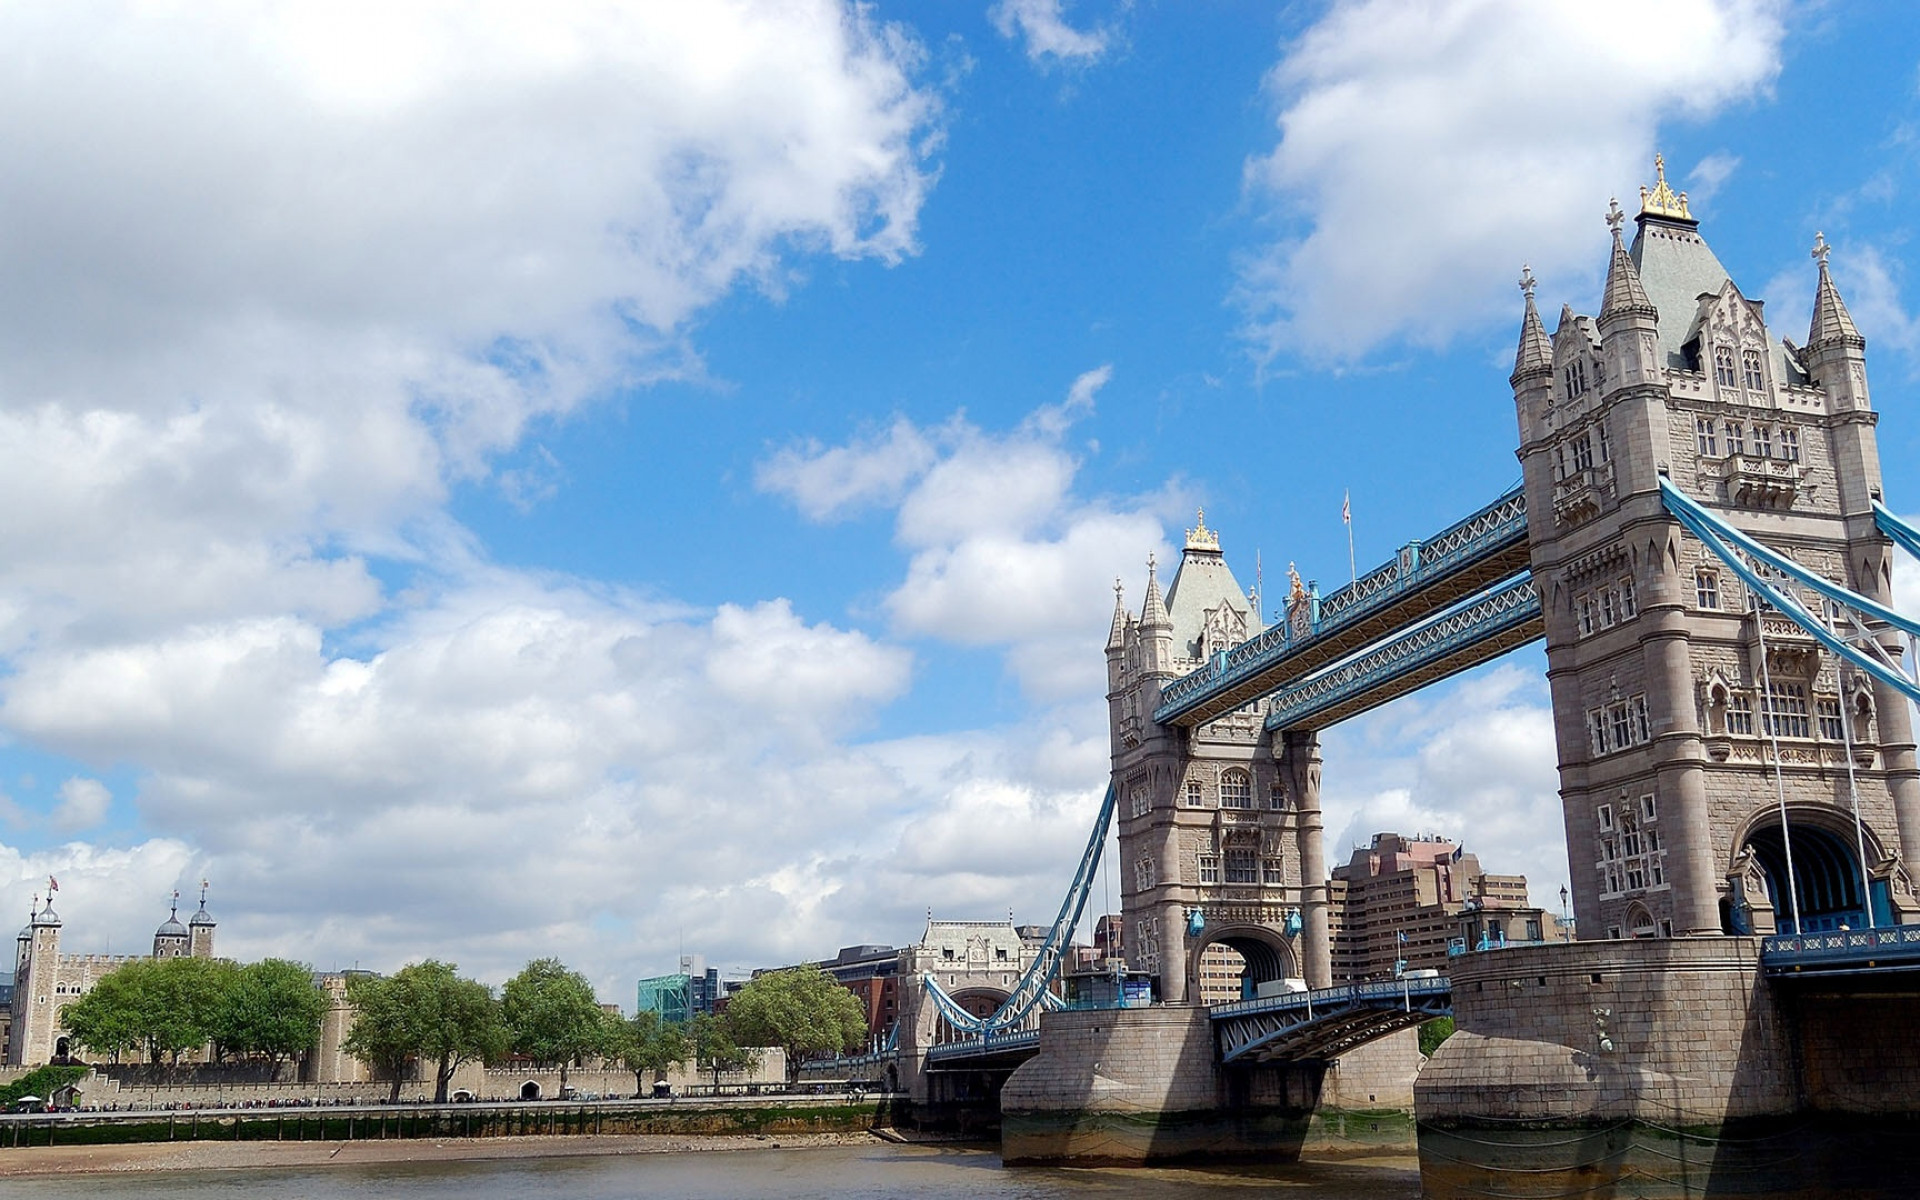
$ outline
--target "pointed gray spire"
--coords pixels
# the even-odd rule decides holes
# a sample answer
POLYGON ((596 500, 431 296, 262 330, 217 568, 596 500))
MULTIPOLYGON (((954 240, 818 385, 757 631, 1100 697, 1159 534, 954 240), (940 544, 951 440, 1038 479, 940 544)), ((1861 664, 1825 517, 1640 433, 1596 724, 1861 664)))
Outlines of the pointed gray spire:
POLYGON ((1830 345, 1839 345, 1862 349, 1865 344, 1830 277, 1827 259, 1831 248, 1821 233, 1817 232, 1812 255, 1818 262, 1819 277, 1807 346, 1808 351, 1816 351, 1830 345))
POLYGON ((1551 375, 1552 344, 1545 331, 1535 303, 1534 292, 1536 281, 1528 266, 1524 266, 1519 284, 1525 296, 1525 308, 1514 370, 1511 380, 1515 385, 1523 378, 1539 373, 1551 375))
POLYGON ((1140 626, 1144 629, 1171 629, 1172 623, 1163 599, 1157 579, 1157 563, 1151 554, 1148 561, 1149 573, 1146 595, 1140 620, 1140 626))
POLYGON ((1623 242, 1621 229, 1625 216, 1616 201, 1611 201, 1607 219, 1612 235, 1612 254, 1599 319, 1604 320, 1615 315, 1643 315, 1657 317, 1657 310, 1650 300, 1638 272, 1623 242))
POLYGON ((1116 601, 1109 638, 1105 648, 1111 652, 1124 649, 1124 638, 1129 616, 1124 604, 1122 582, 1116 578, 1114 586, 1116 601))

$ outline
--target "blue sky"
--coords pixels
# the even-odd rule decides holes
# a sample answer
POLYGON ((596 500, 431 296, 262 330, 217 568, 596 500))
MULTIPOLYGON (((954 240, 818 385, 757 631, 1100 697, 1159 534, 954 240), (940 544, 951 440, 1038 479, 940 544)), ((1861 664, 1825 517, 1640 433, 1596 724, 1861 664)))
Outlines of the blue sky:
MULTIPOLYGON (((210 6, 187 15, 111 8, 0 13, 0 119, 17 164, 0 191, 0 717, 0 877, 21 912, 52 873, 75 946, 139 943, 173 891, 210 877, 225 950, 385 968, 432 953, 496 980, 536 953, 561 952, 617 999, 684 948, 737 968, 915 936, 923 915, 1049 917, 1105 780, 1101 646, 1118 575, 1132 599, 1203 503, 1244 583, 1256 560, 1337 585, 1348 568, 1340 497, 1350 488, 1361 567, 1487 501, 1517 480, 1509 373, 1524 262, 1540 276, 1543 308, 1593 310, 1605 262, 1607 199, 1632 206, 1659 150, 1721 259, 1787 335, 1804 337, 1816 229, 1869 346, 1890 498, 1915 509, 1915 189, 1920 177, 1920 24, 1901 3, 1430 4, 880 3, 855 11, 825 1, 791 6, 472 6, 210 6)), ((1538 650, 1328 732, 1329 857, 1378 828, 1462 836, 1490 868, 1527 871, 1543 900, 1566 878, 1538 650)))

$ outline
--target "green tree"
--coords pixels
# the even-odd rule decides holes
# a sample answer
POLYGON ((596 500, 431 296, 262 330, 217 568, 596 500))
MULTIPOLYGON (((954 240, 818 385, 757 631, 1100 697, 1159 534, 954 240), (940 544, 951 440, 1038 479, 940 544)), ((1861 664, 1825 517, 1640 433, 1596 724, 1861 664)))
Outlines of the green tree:
POLYGON ((269 959, 240 968, 214 1019, 213 1035, 217 1043, 227 1051, 245 1055, 265 1055, 275 1067, 285 1058, 304 1053, 316 1045, 327 1008, 327 998, 314 983, 311 967, 282 959, 269 959))
POLYGON ((620 1027, 617 1047, 619 1056, 636 1075, 636 1097, 647 1094, 649 1082, 664 1075, 674 1067, 687 1061, 692 1052, 685 1028, 662 1021, 658 1012, 640 1011, 620 1027))
POLYGON ((797 1079, 801 1058, 812 1053, 855 1051, 867 1034, 865 1015, 858 999, 818 967, 807 965, 759 975, 730 1000, 725 1016, 731 1033, 741 1044, 779 1046, 786 1052, 788 1082, 797 1079))
POLYGON ((92 1050, 118 1059, 121 1053, 138 1048, 152 1064, 169 1055, 177 1064, 180 1053, 206 1045, 214 1039, 218 1016, 238 975, 238 967, 225 960, 184 957, 130 962, 108 976, 62 1013, 63 1024, 76 1041, 92 1050))
POLYGON ((1455 1030, 1453 1017, 1441 1017, 1423 1023, 1419 1028, 1419 1052, 1424 1057, 1430 1057, 1438 1048, 1455 1030))
POLYGON ((566 968, 557 957, 533 960, 503 987, 501 1009, 511 1049, 538 1062, 559 1064, 561 1091, 566 1089, 569 1070, 574 1061, 587 1055, 604 1053, 616 1047, 616 1032, 584 975, 566 968))
POLYGON ((89 991, 62 1011, 62 1023, 75 1042, 98 1055, 104 1055, 117 1064, 122 1053, 134 1051, 145 1044, 140 1020, 139 973, 130 965, 104 977, 89 991))
POLYGON ((694 1017, 690 1025, 690 1040, 696 1061, 714 1072, 714 1085, 718 1087, 722 1073, 744 1070, 755 1065, 759 1057, 756 1050, 741 1047, 736 1041, 727 1021, 712 1014, 699 1014, 694 1017))
POLYGON ((468 1061, 493 1061, 505 1055, 506 1036, 499 1009, 490 989, 475 981, 457 977, 455 965, 431 960, 405 967, 390 977, 360 977, 349 982, 347 995, 355 1010, 355 1020, 344 1048, 391 1076, 390 1102, 397 1102, 408 1063, 414 1059, 435 1064, 435 1102, 446 1103, 450 1079, 459 1066, 468 1061))

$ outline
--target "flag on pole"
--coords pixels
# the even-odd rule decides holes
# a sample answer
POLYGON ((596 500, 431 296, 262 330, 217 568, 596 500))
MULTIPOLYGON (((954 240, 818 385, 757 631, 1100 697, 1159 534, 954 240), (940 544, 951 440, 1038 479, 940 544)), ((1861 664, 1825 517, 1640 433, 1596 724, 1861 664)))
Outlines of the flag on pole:
POLYGON ((49 876, 49 894, 58 890, 58 885, 56 877, 49 876))
POLYGON ((1350 489, 1343 495, 1343 503, 1342 516, 1344 524, 1351 525, 1350 497, 1350 489))
POLYGON ((1354 551, 1354 544, 1351 520, 1350 488, 1343 493, 1342 519, 1346 529, 1349 545, 1350 582, 1357 584, 1357 568, 1354 551))

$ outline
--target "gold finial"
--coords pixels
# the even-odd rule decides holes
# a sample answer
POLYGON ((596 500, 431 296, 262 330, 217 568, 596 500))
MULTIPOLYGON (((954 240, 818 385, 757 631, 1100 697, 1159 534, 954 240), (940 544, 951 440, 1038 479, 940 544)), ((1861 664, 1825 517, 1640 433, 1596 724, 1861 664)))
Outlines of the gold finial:
POLYGON ((1197 526, 1186 531, 1185 549, 1190 550, 1217 551, 1221 548, 1217 531, 1209 530, 1204 524, 1204 507, 1197 510, 1197 526))
POLYGON ((1656 154, 1655 162, 1657 179, 1655 187, 1650 191, 1644 185, 1640 188, 1641 202, 1641 214, 1692 221, 1686 192, 1675 193, 1665 179, 1663 155, 1656 154))

